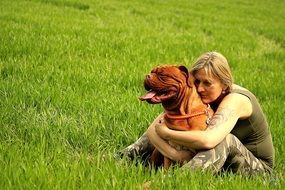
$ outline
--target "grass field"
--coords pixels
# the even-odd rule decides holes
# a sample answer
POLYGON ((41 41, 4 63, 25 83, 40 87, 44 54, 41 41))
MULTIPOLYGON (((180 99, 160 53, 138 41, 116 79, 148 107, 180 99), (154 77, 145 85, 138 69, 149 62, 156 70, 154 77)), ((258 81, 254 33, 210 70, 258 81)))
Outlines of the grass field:
POLYGON ((0 0, 0 166, 0 187, 4 189, 141 189, 143 182, 151 180, 153 189, 281 189, 285 187, 284 179, 285 171, 284 159, 285 125, 284 119, 285 109, 285 93, 283 89, 285 81, 285 1, 277 0, 268 1, 262 0, 215 1, 205 0, 147 0, 143 1, 97 0, 0 0), (118 162, 113 159, 113 153, 135 141, 146 129, 151 122, 162 110, 160 106, 151 106, 139 101, 138 97, 144 93, 142 82, 145 75, 156 65, 164 63, 190 65, 201 53, 213 50, 219 51, 227 57, 232 68, 236 83, 248 88, 256 94, 266 114, 270 125, 276 150, 276 160, 274 172, 275 182, 263 178, 247 179, 237 175, 213 176, 207 173, 181 171, 177 168, 170 172, 171 177, 163 177, 165 173, 146 170, 141 164, 129 163, 125 161, 118 162))

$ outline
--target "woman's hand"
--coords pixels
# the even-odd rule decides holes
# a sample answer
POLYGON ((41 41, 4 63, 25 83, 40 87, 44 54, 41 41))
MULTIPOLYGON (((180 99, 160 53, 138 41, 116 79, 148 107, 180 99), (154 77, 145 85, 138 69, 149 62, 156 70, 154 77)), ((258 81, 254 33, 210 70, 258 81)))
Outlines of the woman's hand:
POLYGON ((158 135, 156 131, 156 127, 159 128, 159 131, 166 134, 168 133, 165 131, 169 130, 165 125, 164 123, 160 123, 157 121, 151 125, 150 126, 147 130, 147 134, 149 139, 153 145, 157 148, 159 152, 165 156, 170 158, 172 160, 178 161, 182 161, 189 160, 191 157, 192 153, 189 151, 181 150, 179 151, 177 150, 169 144, 167 140, 165 140, 158 135))
POLYGON ((162 139, 169 140, 169 135, 168 135, 170 130, 166 125, 163 119, 161 119, 155 126, 155 130, 156 132, 162 139))

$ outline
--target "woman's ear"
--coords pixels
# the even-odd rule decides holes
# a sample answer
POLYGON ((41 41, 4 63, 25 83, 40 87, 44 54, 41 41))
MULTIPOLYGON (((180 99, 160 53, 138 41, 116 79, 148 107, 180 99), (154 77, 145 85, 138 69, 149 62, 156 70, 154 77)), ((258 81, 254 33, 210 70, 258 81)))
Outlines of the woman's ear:
POLYGON ((229 92, 229 87, 225 85, 224 85, 222 89, 222 94, 225 94, 229 92))

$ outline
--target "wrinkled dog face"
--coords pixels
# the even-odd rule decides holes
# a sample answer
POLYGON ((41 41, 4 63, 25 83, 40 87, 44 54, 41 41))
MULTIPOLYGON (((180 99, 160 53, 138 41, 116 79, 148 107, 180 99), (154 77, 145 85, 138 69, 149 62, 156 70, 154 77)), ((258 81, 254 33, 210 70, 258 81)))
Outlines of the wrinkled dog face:
POLYGON ((187 68, 183 66, 179 66, 163 65, 164 66, 159 66, 153 69, 150 74, 149 74, 145 77, 144 84, 145 89, 149 92, 139 98, 143 101, 145 100, 149 103, 153 104, 166 102, 167 101, 175 99, 178 95, 180 90, 186 85, 189 85, 188 78, 189 80, 189 76, 187 68))

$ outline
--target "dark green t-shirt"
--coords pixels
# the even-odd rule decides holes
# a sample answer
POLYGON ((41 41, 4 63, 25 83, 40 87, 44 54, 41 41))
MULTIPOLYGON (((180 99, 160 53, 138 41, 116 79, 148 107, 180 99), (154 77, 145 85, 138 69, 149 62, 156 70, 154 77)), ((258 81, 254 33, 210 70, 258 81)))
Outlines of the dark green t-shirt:
POLYGON ((234 135, 241 141, 248 150, 252 152, 255 157, 262 161, 265 168, 271 171, 273 167, 274 161, 274 150, 271 133, 265 116, 257 99, 251 92, 245 89, 233 89, 231 93, 238 93, 246 96, 251 100, 253 110, 251 115, 249 118, 242 120, 238 120, 235 126, 231 132, 234 135))

